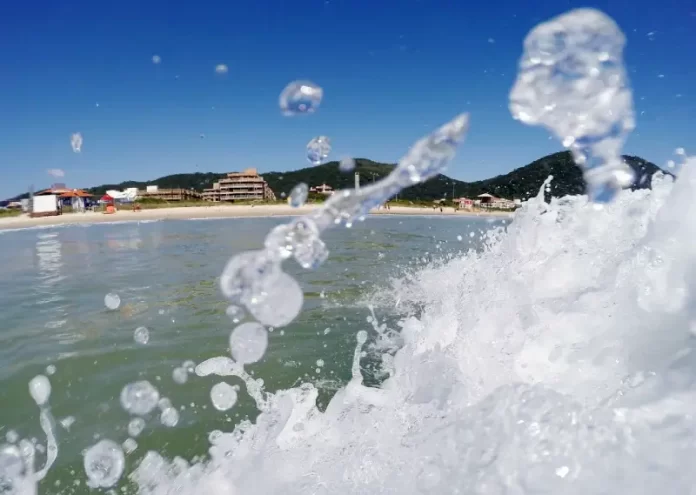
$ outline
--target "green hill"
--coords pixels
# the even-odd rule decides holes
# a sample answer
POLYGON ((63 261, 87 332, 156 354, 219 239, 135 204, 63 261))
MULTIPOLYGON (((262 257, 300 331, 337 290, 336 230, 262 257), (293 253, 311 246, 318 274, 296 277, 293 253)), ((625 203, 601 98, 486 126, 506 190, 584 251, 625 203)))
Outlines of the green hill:
MULTIPOLYGON (((509 173, 488 179, 474 182, 463 182, 441 174, 426 183, 412 186, 399 194, 400 199, 428 201, 445 197, 473 197, 486 192, 500 197, 526 199, 537 194, 543 182, 550 175, 554 175, 550 194, 557 196, 584 194, 585 186, 581 171, 574 163, 569 152, 565 151, 549 155, 509 173)), ((338 163, 334 161, 321 165, 288 172, 271 172, 262 174, 276 195, 290 192, 293 186, 300 182, 313 186, 327 184, 335 189, 354 187, 354 173, 344 173, 339 170, 338 163)), ((198 190, 211 187, 213 182, 226 175, 221 173, 191 173, 171 175, 145 182, 129 181, 118 184, 107 184, 87 189, 95 195, 102 195, 109 189, 121 190, 128 187, 144 189, 146 185, 157 185, 161 188, 190 188, 198 190)), ((356 171, 360 173, 360 180, 363 185, 381 179, 393 170, 394 165, 375 162, 367 159, 356 159, 356 171)), ((654 164, 638 157, 624 155, 624 160, 633 168, 637 178, 634 188, 650 187, 652 175, 662 170, 654 164)))

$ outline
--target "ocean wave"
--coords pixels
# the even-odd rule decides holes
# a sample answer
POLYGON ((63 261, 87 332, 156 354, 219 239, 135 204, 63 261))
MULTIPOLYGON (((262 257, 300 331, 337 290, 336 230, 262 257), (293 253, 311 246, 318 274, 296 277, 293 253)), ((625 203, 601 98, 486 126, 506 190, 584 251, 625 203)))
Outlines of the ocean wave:
MULTIPOLYGON (((169 461, 150 451, 132 477, 144 494, 193 493, 203 489, 213 493, 647 493, 687 493, 696 481, 690 463, 696 452, 696 424, 692 413, 696 400, 693 326, 696 258, 690 244, 696 233, 696 218, 692 198, 696 190, 696 161, 691 160, 676 183, 665 177, 656 177, 653 191, 623 191, 613 203, 598 211, 583 195, 544 202, 541 196, 525 204, 506 231, 498 229, 487 234, 485 250, 464 255, 413 274, 400 289, 401 301, 423 308, 421 313, 401 320, 400 350, 383 355, 388 377, 379 388, 365 387, 356 366, 351 383, 339 390, 322 413, 316 408, 317 388, 310 384, 264 396, 260 417, 214 439, 208 462, 191 465, 180 459, 169 461)), ((355 360, 362 358, 359 344, 355 360)))

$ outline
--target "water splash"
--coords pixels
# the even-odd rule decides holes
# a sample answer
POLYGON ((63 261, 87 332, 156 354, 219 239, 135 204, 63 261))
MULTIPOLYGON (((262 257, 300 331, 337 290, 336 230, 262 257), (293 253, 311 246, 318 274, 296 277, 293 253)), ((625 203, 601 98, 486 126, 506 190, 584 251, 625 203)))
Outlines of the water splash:
POLYGON ((525 40, 518 78, 510 94, 510 111, 515 118, 529 125, 542 125, 553 133, 572 153, 577 164, 583 168, 589 196, 595 201, 604 203, 611 200, 619 189, 632 185, 634 179, 631 168, 622 161, 621 149, 628 135, 635 126, 631 91, 622 59, 625 37, 613 20, 601 12, 591 9, 577 9, 534 27, 525 40))

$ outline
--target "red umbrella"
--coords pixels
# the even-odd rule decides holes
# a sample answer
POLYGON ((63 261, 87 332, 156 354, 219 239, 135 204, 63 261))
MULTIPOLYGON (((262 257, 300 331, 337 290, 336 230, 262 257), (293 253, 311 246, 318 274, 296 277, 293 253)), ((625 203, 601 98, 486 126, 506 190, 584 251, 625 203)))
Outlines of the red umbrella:
POLYGON ((105 202, 112 202, 115 200, 110 195, 106 194, 105 195, 101 197, 100 201, 105 202))

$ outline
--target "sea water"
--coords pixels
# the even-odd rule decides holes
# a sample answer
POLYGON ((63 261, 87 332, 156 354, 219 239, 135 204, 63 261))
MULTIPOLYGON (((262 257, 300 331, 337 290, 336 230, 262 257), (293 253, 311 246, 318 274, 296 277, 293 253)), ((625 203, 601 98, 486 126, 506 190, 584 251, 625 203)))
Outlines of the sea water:
MULTIPOLYGON (((685 158, 678 181, 656 176, 653 191, 621 191, 622 177, 615 159, 630 123, 626 113, 600 112, 626 100, 625 92, 615 101, 589 94, 588 119, 621 117, 626 125, 603 136, 611 145, 595 147, 583 126, 576 127, 566 145, 585 140, 579 152, 588 162, 590 195, 595 201, 609 202, 601 208, 582 196, 543 201, 543 192, 525 204, 507 230, 488 230, 482 234, 483 250, 474 250, 399 277, 369 298, 367 325, 355 333, 349 379, 323 406, 319 405, 319 386, 311 380, 271 392, 262 376, 223 352, 197 363, 195 379, 235 380, 260 414, 210 434, 207 459, 170 458, 151 448, 128 477, 140 493, 395 493, 689 493, 696 481, 690 464, 695 453, 694 394, 694 260, 690 243, 696 233, 692 198, 696 187, 696 161, 685 158), (386 308, 402 311, 395 328, 375 317, 386 308), (370 384, 361 365, 368 360, 379 361, 377 378, 370 384)), ((467 126, 463 115, 415 145, 389 179, 363 192, 338 195, 316 214, 274 228, 261 249, 233 257, 220 279, 223 296, 244 307, 271 334, 298 318, 297 283, 282 261, 291 259, 304 269, 317 269, 328 260, 329 241, 322 233, 334 223, 351 227, 372 207, 410 181, 417 182, 435 175, 449 161, 467 126)), ((582 78, 601 77, 603 70, 614 71, 623 43, 611 20, 593 11, 578 11, 552 21, 530 34, 526 49, 542 46, 544 53, 561 52, 547 64, 568 63, 582 72, 570 75, 584 87, 619 90, 627 83, 622 77, 609 77, 600 84, 582 78), (593 33, 600 39, 583 52, 583 39, 595 40, 593 33)), ((34 449, 26 443, 4 447, 1 464, 14 492, 32 490, 31 479, 41 479, 52 462, 34 476, 34 449)), ((84 466, 92 484, 102 484, 121 467, 121 450, 101 439, 85 452, 85 460, 102 453, 98 467, 84 466)), ((559 132, 556 119, 537 121, 559 132)), ((49 416, 45 401, 37 400, 44 418, 49 416)), ((47 438, 54 438, 50 425, 42 421, 47 438)), ((34 381, 33 397, 45 398, 34 381)), ((522 87, 535 79, 521 75, 522 87)))

